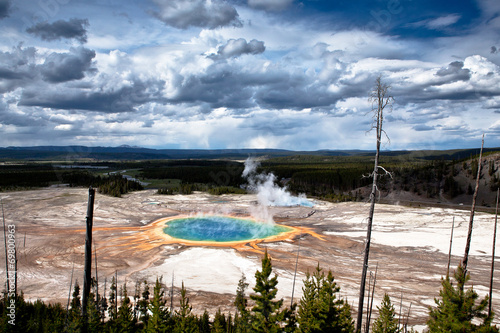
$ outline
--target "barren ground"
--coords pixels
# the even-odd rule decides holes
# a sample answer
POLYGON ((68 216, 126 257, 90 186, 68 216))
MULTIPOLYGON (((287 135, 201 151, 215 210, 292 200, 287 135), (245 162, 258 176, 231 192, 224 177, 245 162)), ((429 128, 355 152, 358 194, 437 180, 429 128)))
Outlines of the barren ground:
MULTIPOLYGON (((301 296, 302 278, 319 263, 322 268, 331 269, 344 297, 357 309, 366 224, 369 205, 365 203, 345 203, 335 204, 316 201, 315 208, 295 207, 270 207, 276 222, 286 225, 310 228, 324 239, 305 233, 287 240, 237 247, 191 246, 170 242, 158 234, 159 223, 152 223, 160 218, 184 214, 215 213, 247 215, 255 209, 256 197, 251 195, 212 196, 200 193, 188 196, 171 196, 157 195, 154 189, 127 194, 123 199, 96 194, 93 237, 97 251, 98 273, 101 295, 104 290, 104 281, 106 277, 108 290, 111 277, 117 270, 119 285, 127 284, 129 294, 133 294, 136 281, 146 279, 152 284, 157 276, 163 276, 163 280, 169 288, 174 274, 174 306, 178 305, 178 291, 183 281, 195 311, 200 314, 206 309, 213 314, 218 309, 234 312, 232 305, 239 277, 244 273, 251 288, 254 284, 254 273, 259 268, 263 251, 266 247, 271 256, 274 270, 279 276, 279 295, 289 304, 292 291, 293 274, 300 237, 300 255, 298 263, 298 276, 295 288, 295 301, 301 296), (314 215, 307 217, 314 210, 314 215)), ((379 305, 385 291, 389 294, 399 314, 401 299, 403 315, 410 311, 409 324, 421 329, 427 318, 428 306, 433 305, 441 287, 440 278, 446 274, 452 220, 455 216, 452 264, 453 271, 463 255, 470 211, 429 207, 408 207, 392 205, 376 205, 369 270, 374 271, 378 264, 377 280, 374 305, 379 305)), ((18 289, 22 290, 27 299, 66 303, 73 264, 75 276, 82 285, 86 211, 88 190, 79 188, 50 188, 41 190, 2 193, 6 224, 15 224, 18 252, 18 289)), ((487 294, 489 286, 494 215, 483 213, 476 213, 469 265, 471 281, 482 298, 487 294)), ((494 285, 493 305, 496 313, 500 313, 500 283, 497 276, 494 285)), ((5 259, 1 250, 0 263, 5 259)), ((1 270, 1 279, 4 280, 5 272, 1 270)), ((498 316, 494 323, 500 324, 498 316)))

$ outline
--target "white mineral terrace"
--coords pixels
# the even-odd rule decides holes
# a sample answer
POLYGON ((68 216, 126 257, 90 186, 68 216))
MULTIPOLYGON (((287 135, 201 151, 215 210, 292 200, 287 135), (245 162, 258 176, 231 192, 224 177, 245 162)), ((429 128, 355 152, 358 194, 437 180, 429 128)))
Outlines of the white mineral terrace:
MULTIPOLYGON (((153 189, 129 194, 122 199, 96 194, 93 237, 97 251, 98 274, 101 295, 106 277, 108 290, 111 277, 117 271, 119 284, 127 283, 128 291, 133 291, 137 280, 147 280, 152 284, 157 276, 163 276, 163 282, 169 289, 174 275, 174 307, 178 304, 178 291, 183 281, 196 313, 206 310, 214 313, 220 307, 222 311, 234 311, 232 304, 239 279, 244 273, 250 286, 247 295, 255 283, 254 272, 260 268, 262 254, 266 248, 271 256, 274 271, 279 277, 278 296, 285 299, 285 305, 289 305, 292 288, 296 256, 299 245, 298 236, 274 242, 225 247, 183 245, 163 239, 154 222, 163 217, 204 213, 248 215, 259 210, 254 195, 235 195, 215 196, 199 193, 187 196, 173 196, 159 195, 153 189)), ((454 216, 455 226, 452 253, 452 271, 463 256, 470 213, 465 206, 462 210, 423 207, 408 207, 392 205, 376 205, 369 269, 373 272, 378 263, 377 282, 374 305, 379 305, 384 294, 388 292, 398 312, 402 296, 402 313, 406 315, 411 303, 410 324, 421 330, 427 318, 428 307, 434 304, 433 297, 438 297, 441 277, 446 274, 451 227, 454 216)), ((54 188, 31 191, 2 193, 6 223, 16 225, 16 240, 18 248, 19 287, 30 300, 39 299, 66 303, 73 264, 75 277, 82 285, 85 223, 87 204, 87 189, 54 188)), ((360 276, 369 205, 365 203, 342 203, 338 204, 316 201, 315 207, 269 207, 269 211, 280 224, 302 228, 295 295, 295 301, 301 297, 302 282, 307 271, 312 271, 318 263, 325 269, 331 269, 341 289, 341 295, 357 310, 360 276)), ((471 274, 471 283, 483 298, 488 291, 490 271, 494 214, 476 213, 468 268, 471 274)), ((496 272, 493 299, 495 312, 500 314, 500 273, 496 272)), ((1 250, 0 263, 5 259, 1 250)), ((6 275, 2 269, 0 279, 6 275)))

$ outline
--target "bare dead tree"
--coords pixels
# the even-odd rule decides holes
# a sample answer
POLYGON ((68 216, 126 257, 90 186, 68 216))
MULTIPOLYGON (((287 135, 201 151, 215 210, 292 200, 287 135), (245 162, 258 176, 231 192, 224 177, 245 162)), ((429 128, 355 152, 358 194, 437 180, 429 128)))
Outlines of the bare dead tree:
POLYGON ((399 312, 398 325, 398 329, 399 327, 401 331, 401 323, 402 309, 403 295, 403 291, 401 291, 400 306, 399 312))
POLYGON ((174 270, 172 273, 172 279, 170 295, 170 311, 173 312, 173 305, 174 283, 174 270))
POLYGON ((368 317, 366 325, 367 329, 366 328, 366 333, 368 333, 371 320, 372 311, 373 309, 374 295, 377 277, 378 267, 378 263, 377 263, 375 271, 373 284, 372 289, 370 306, 368 314, 368 317))
POLYGON ((373 120, 372 129, 376 129, 376 152, 374 166, 374 170, 371 175, 373 178, 372 190, 370 196, 371 203, 368 220, 366 243, 365 244, 364 257, 361 280, 356 331, 360 332, 362 327, 363 307, 365 292, 366 278, 368 266, 372 227, 376 196, 378 190, 377 185, 379 170, 383 170, 386 173, 388 173, 383 167, 379 166, 379 160, 380 148, 382 141, 382 134, 386 134, 383 128, 383 116, 385 108, 387 107, 391 108, 394 99, 389 93, 390 86, 382 82, 381 75, 376 80, 375 87, 371 94, 370 99, 372 103, 373 120))
POLYGON ((6 229, 5 218, 3 202, 2 198, 0 198, 0 201, 2 209, 3 227, 4 234, 5 252, 5 263, 6 273, 6 277, 7 293, 11 292, 10 291, 9 277, 8 258, 7 239, 6 233, 6 229))
POLYGON ((463 270, 463 274, 466 275, 467 273, 467 267, 471 241, 473 227, 473 223, 476 203, 477 198, 480 179, 482 166, 482 155, 484 143, 484 135, 483 133, 481 148, 479 157, 478 162, 478 168, 476 181, 475 190, 473 196, 471 211, 470 216, 468 232, 466 244, 464 257, 462 262, 463 270))
POLYGON ((369 324, 370 306, 370 298, 371 294, 370 294, 372 278, 373 278, 373 273, 371 270, 369 273, 368 287, 369 293, 368 291, 368 296, 366 308, 366 318, 365 329, 365 333, 367 333, 369 328, 369 324))
POLYGON ((407 330, 409 319, 409 318, 412 304, 411 301, 409 307, 408 312, 406 318, 406 322, 404 324, 404 332, 405 332, 409 331, 407 330))
POLYGON ((301 233, 298 239, 298 246, 296 259, 294 275, 292 287, 291 302, 291 308, 293 307, 293 303, 295 286, 297 272, 299 255, 300 253, 300 240, 302 236, 302 234, 301 233))
POLYGON ((117 270, 115 270, 115 296, 115 300, 114 304, 115 308, 115 314, 118 314, 118 285, 117 274, 117 270))
POLYGON ((86 325, 88 297, 89 299, 91 284, 91 275, 92 247, 92 232, 93 214, 95 193, 95 189, 90 186, 89 190, 87 211, 86 224, 85 254, 84 273, 84 280, 82 300, 82 316, 84 319, 84 325, 86 325))
POLYGON ((68 324, 68 317, 69 309, 71 294, 72 286, 73 282, 74 266, 74 261, 72 267, 72 272, 71 274, 69 290, 68 295, 67 305, 66 310, 65 327, 66 328, 68 324))
POLYGON ((452 245, 454 229, 455 217, 453 217, 452 227, 451 231, 450 240, 449 253, 448 258, 447 271, 446 276, 449 277, 449 273, 451 258, 452 245))
POLYGON ((498 208, 500 191, 500 187, 497 191, 496 202, 495 217, 494 230, 493 237, 492 254, 491 271, 490 276, 489 297, 489 305, 488 316, 492 316, 492 307, 493 285, 494 266, 495 262, 495 254, 496 236, 497 226, 498 208))
POLYGON ((95 271, 95 288, 96 302, 97 310, 100 311, 100 303, 99 288, 98 269, 97 256, 97 252, 95 242, 95 240, 93 240, 94 250, 95 271))

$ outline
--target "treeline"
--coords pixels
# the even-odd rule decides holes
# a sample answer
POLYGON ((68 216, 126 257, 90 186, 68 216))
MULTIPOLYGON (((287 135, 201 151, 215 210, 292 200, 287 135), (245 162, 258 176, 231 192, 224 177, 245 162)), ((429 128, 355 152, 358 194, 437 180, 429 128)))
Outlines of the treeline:
MULTIPOLYGON (((364 200, 362 189, 371 184, 371 174, 373 170, 373 162, 367 157, 348 157, 295 156, 274 159, 266 161, 262 164, 260 171, 265 172, 272 172, 292 191, 333 201, 364 200)), ((381 160, 381 164, 391 174, 384 177, 379 177, 378 188, 382 193, 388 193, 392 191, 406 191, 431 198, 437 198, 441 195, 445 195, 450 198, 463 194, 471 195, 478 167, 477 160, 473 155, 470 159, 460 161, 452 160, 436 160, 402 159, 398 157, 384 156, 381 160)), ((494 159, 483 161, 483 171, 481 179, 487 184, 487 190, 496 191, 500 186, 500 177, 498 173, 498 166, 494 159)), ((380 169, 378 173, 384 175, 385 171, 380 169)))
MULTIPOLYGON (((244 275, 239 281, 234 302, 235 312, 225 314, 219 310, 211 317, 206 309, 202 315, 195 315, 183 282, 177 308, 172 307, 172 289, 170 295, 158 277, 152 289, 146 281, 136 283, 134 293, 130 297, 126 284, 119 289, 113 276, 108 297, 100 297, 93 279, 87 310, 83 316, 79 283, 75 282, 71 302, 66 310, 61 304, 47 304, 41 301, 26 302, 21 294, 11 298, 5 295, 0 302, 0 331, 8 332, 163 332, 186 333, 287 332, 301 333, 328 332, 354 333, 355 329, 351 309, 346 299, 340 298, 340 288, 335 281, 332 272, 325 273, 318 265, 312 274, 307 273, 302 290, 303 294, 300 300, 289 307, 284 306, 283 299, 277 299, 278 284, 277 275, 272 276, 272 261, 266 252, 262 260, 262 268, 255 273, 255 286, 248 299, 247 292, 248 284, 244 275)), ((428 332, 473 332, 490 333, 499 332, 498 328, 492 325, 493 315, 487 313, 488 297, 481 300, 473 289, 464 290, 470 276, 464 275, 460 265, 455 274, 456 286, 448 276, 443 280, 439 298, 435 300, 436 306, 429 310, 428 332)), ((389 296, 385 294, 381 305, 377 307, 379 314, 371 326, 373 333, 390 333, 415 332, 408 328, 408 318, 398 318, 389 296)))
POLYGON ((68 184, 73 187, 87 187, 91 186, 98 189, 99 193, 100 193, 116 197, 121 197, 122 195, 132 191, 136 191, 144 189, 144 188, 139 182, 125 178, 120 174, 109 174, 106 176, 95 175, 87 171, 69 171, 71 172, 66 172, 61 175, 62 182, 68 184))
POLYGON ((27 164, 25 165, 0 165, 0 190, 10 190, 22 188, 47 187, 52 183, 60 181, 60 173, 49 166, 40 164, 27 164))
POLYGON ((14 165, 0 166, 0 191, 26 189, 42 187, 46 187, 55 184, 67 184, 72 187, 87 187, 91 186, 98 189, 100 193, 118 197, 131 191, 142 190, 143 186, 138 182, 126 178, 119 174, 110 174, 106 176, 100 176, 86 170, 75 170, 59 168, 55 168, 46 164, 28 164, 26 165, 14 165))
MULTIPOLYGON (((373 171, 373 156, 330 156, 299 155, 269 159, 263 162, 257 172, 273 172, 282 186, 286 186, 293 192, 332 201, 365 200, 371 180, 370 175, 373 171)), ((163 161, 151 161, 95 163, 101 167, 105 166, 114 170, 127 167, 138 171, 136 178, 150 181, 160 194, 189 194, 195 191, 205 191, 212 194, 244 193, 241 188, 247 181, 241 176, 245 166, 241 162, 222 160, 165 160, 163 161), (172 186, 167 184, 173 179, 172 186)), ((391 173, 391 177, 380 177, 378 186, 382 196, 389 192, 406 191, 430 198, 439 198, 442 194, 452 199, 464 193, 471 196, 478 167, 475 155, 466 160, 422 159, 409 154, 397 156, 381 156, 381 164, 391 173)), ((98 174, 91 170, 78 170, 55 167, 49 164, 37 163, 28 163, 24 165, 0 165, 0 190, 7 190, 49 186, 53 184, 67 183, 71 186, 92 186, 101 188, 102 193, 119 196, 131 190, 141 189, 139 186, 98 174)), ((486 190, 493 191, 500 187, 500 177, 495 156, 493 151, 485 155, 481 180, 486 186, 486 190)))
POLYGON ((147 179, 177 179, 186 184, 205 184, 217 186, 227 186, 238 187, 245 182, 241 176, 245 166, 241 163, 230 161, 195 161, 188 160, 184 161, 171 161, 166 165, 151 164, 142 169, 141 173, 141 177, 147 179))
POLYGON ((180 184, 179 186, 169 187, 163 187, 158 189, 157 194, 172 195, 178 194, 187 195, 191 194, 195 191, 203 191, 213 195, 234 194, 247 194, 246 190, 239 188, 228 186, 211 186, 203 184, 180 184))

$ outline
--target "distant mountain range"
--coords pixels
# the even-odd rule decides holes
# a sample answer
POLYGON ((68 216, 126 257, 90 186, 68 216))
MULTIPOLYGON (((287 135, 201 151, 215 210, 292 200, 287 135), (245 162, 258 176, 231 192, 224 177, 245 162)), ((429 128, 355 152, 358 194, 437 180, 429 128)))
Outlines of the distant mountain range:
MULTIPOLYGON (((374 151, 364 150, 329 150, 307 151, 296 151, 281 149, 213 149, 209 150, 199 149, 153 149, 123 145, 118 147, 59 146, 6 147, 0 149, 0 160, 52 160, 67 161, 87 159, 92 160, 144 160, 167 159, 245 159, 250 156, 259 157, 278 157, 298 155, 343 156, 364 156, 374 154, 374 151)), ((479 149, 462 149, 431 151, 383 151, 381 155, 394 156, 404 156, 428 159, 444 159, 448 160, 465 158, 479 153, 479 149)), ((500 151, 500 148, 486 148, 484 152, 493 151, 500 151)))

